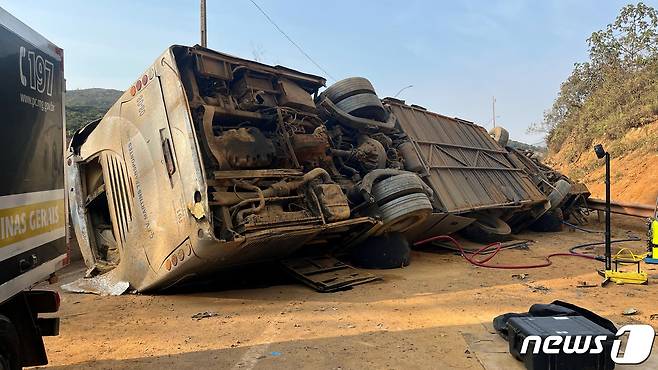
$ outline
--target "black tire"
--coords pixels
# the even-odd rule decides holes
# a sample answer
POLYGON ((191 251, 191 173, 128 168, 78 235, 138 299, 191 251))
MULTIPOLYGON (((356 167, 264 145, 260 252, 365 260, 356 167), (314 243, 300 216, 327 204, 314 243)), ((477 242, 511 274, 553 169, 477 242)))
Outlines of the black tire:
POLYGON ((551 206, 550 210, 552 211, 560 207, 568 195, 572 188, 572 184, 567 181, 563 179, 560 179, 553 185, 554 189, 548 196, 551 206))
POLYGON ((502 127, 498 126, 496 127, 495 127, 489 131, 490 136, 500 145, 504 148, 506 147, 509 141, 509 132, 505 129, 502 127))
POLYGON ((380 236, 371 237, 361 244, 352 249, 351 254, 351 263, 360 268, 375 269, 387 269, 404 267, 409 265, 410 261, 410 248, 409 243, 403 235, 399 233, 390 233, 380 236))
POLYGON ((367 93, 376 94, 375 90, 369 80, 361 77, 354 77, 341 80, 330 86, 320 94, 322 98, 325 97, 335 103, 336 103, 348 97, 362 93, 367 93))
POLYGON ((11 322, 9 319, 4 316, 0 315, 0 370, 17 370, 21 369, 19 355, 19 341, 15 326, 11 322))
POLYGON ((383 122, 389 117, 379 98, 374 93, 362 93, 348 97, 336 103, 336 106, 343 111, 357 117, 376 120, 383 122))
POLYGON ((543 215, 536 221, 530 226, 530 229, 537 232, 557 232, 562 231, 564 218, 562 210, 559 208, 555 209, 555 210, 548 212, 543 215))
POLYGON ((378 182, 372 187, 372 194, 377 204, 381 205, 395 198, 414 193, 424 193, 425 189, 422 180, 416 174, 410 173, 403 174, 392 176, 378 182))
POLYGON ((421 222, 431 213, 433 208, 429 199, 425 193, 413 193, 392 200, 378 207, 384 225, 381 231, 382 233, 389 232, 404 232, 421 222))
POLYGON ((462 230, 461 234, 468 239, 475 242, 484 243, 490 243, 510 240, 511 228, 510 226, 498 217, 488 216, 478 216, 475 222, 474 222, 462 230))

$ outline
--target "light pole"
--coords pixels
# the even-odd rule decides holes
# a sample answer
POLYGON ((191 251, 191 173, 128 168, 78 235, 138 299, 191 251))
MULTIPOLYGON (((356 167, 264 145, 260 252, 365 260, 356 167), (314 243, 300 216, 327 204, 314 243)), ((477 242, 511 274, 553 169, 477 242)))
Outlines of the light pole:
POLYGON ((602 285, 606 285, 610 281, 620 284, 648 284, 648 277, 647 273, 641 270, 640 259, 636 259, 632 256, 630 260, 628 259, 622 260, 615 256, 615 266, 614 270, 612 269, 611 232, 611 190, 610 167, 610 154, 606 152, 601 144, 597 144, 594 148, 595 153, 598 159, 605 159, 605 188, 605 204, 605 271, 601 274, 605 277, 602 285), (622 263, 635 263, 637 266, 637 272, 625 271, 618 271, 618 264, 621 260, 622 263))
POLYGON ((495 106, 496 100, 494 95, 492 98, 492 116, 493 126, 495 129, 496 125, 496 119, 495 106))
POLYGON ((605 270, 611 270, 611 217, 610 215, 611 211, 610 168, 610 156, 608 152, 604 150, 603 146, 601 144, 597 144, 594 148, 595 153, 598 159, 602 159, 605 158, 605 165, 606 169, 605 174, 605 270))
POLYGON ((206 0, 201 0, 200 3, 200 27, 201 45, 202 47, 207 48, 207 34, 206 11, 206 0))

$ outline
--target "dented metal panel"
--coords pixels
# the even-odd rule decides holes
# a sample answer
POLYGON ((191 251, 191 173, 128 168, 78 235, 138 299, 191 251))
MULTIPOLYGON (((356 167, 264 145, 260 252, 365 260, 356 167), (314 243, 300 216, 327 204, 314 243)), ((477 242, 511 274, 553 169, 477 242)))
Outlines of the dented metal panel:
MULTIPOLYGON (((407 236, 414 239, 428 233, 447 233, 456 231, 474 221, 469 212, 495 208, 511 208, 515 211, 546 200, 524 171, 508 159, 508 153, 489 137, 483 128, 466 121, 444 117, 398 101, 386 100, 393 114, 387 114, 374 92, 367 93, 368 99, 354 102, 351 108, 317 95, 326 80, 279 66, 269 66, 198 47, 172 46, 130 87, 101 120, 76 133, 71 144, 69 176, 74 186, 71 208, 76 229, 88 266, 100 272, 112 271, 119 281, 128 281, 133 289, 144 291, 163 288, 188 278, 239 265, 286 258, 306 247, 305 253, 345 250, 371 237, 394 231, 408 231, 407 236), (425 172, 427 185, 417 177, 425 172)), ((350 100, 359 89, 346 91, 338 83, 327 89, 350 100)), ((367 80, 356 78, 346 85, 372 86, 367 80)))
POLYGON ((78 239, 87 265, 95 273, 112 272, 113 283, 127 282, 138 291, 161 289, 186 279, 225 268, 286 257, 306 245, 338 245, 377 226, 379 222, 368 214, 352 215, 345 188, 338 182, 343 179, 328 155, 330 139, 323 121, 316 114, 312 97, 325 82, 323 78, 276 66, 272 67, 199 48, 172 46, 157 59, 131 88, 126 91, 102 119, 77 132, 72 140, 68 161, 74 192, 70 206, 78 239))
POLYGON ((545 201, 545 197, 522 169, 516 167, 507 157, 507 152, 488 136, 484 128, 473 123, 456 118, 451 118, 416 107, 405 105, 400 101, 388 99, 384 101, 391 111, 398 119, 398 123, 403 131, 409 136, 421 158, 427 181, 434 191, 436 199, 443 211, 454 213, 462 213, 490 208, 521 206, 545 201))

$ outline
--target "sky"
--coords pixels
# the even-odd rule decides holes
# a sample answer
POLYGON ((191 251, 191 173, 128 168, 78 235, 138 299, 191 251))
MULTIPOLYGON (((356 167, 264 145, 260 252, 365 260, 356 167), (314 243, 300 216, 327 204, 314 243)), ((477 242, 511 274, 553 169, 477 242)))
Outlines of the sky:
MULTIPOLYGON (((540 120, 555 98, 561 84, 571 72, 573 64, 587 59, 587 37, 613 21, 619 11, 628 1, 606 0, 547 0, 539 1, 507 0, 419 1, 362 0, 309 1, 297 0, 255 0, 285 32, 329 74, 323 72, 274 28, 249 0, 207 0, 208 45, 211 49, 270 64, 277 64, 326 77, 329 84, 341 79, 354 76, 366 77, 373 83, 380 97, 393 96, 404 87, 413 85, 400 93, 399 98, 448 116, 455 116, 476 122, 488 129, 492 127, 492 100, 495 95, 496 123, 508 129, 512 139, 534 144, 542 142, 542 135, 526 132, 529 125, 540 120)), ((0 0, 0 6, 65 50, 65 71, 68 89, 98 87, 124 90, 169 46, 174 44, 193 45, 199 42, 199 0, 0 0)), ((644 2, 658 8, 657 0, 644 2)))

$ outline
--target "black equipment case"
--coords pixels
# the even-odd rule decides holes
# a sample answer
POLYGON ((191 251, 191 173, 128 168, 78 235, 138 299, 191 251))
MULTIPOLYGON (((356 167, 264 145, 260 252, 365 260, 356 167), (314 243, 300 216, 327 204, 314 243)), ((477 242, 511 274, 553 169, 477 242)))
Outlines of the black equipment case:
POLYGON ((528 370, 613 370, 615 365, 610 356, 612 344, 615 339, 615 334, 582 316, 554 316, 550 317, 513 317, 508 320, 507 327, 510 353, 516 358, 524 363, 528 370), (572 348, 575 336, 580 336, 580 346, 584 346, 585 336, 591 336, 589 348, 592 349, 596 348, 594 337, 599 336, 607 337, 602 341, 603 351, 598 354, 583 353, 579 354, 575 353, 567 354, 562 350, 566 336, 572 336, 570 344, 572 348), (560 349, 558 354, 545 354, 541 348, 537 354, 533 353, 536 341, 530 341, 525 354, 520 354, 524 340, 529 336, 537 336, 542 338, 542 343, 537 345, 543 346, 545 339, 550 336, 559 336, 563 338, 560 343, 551 345, 550 349, 560 349))

